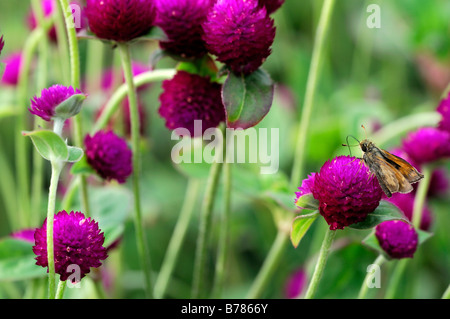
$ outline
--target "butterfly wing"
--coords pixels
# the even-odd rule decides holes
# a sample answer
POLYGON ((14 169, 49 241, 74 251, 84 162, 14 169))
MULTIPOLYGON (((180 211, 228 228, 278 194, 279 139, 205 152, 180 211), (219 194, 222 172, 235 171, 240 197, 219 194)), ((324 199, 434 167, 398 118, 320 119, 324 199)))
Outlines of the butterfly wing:
POLYGON ((394 168, 400 172, 406 179, 410 183, 415 183, 421 180, 424 176, 419 172, 409 163, 405 160, 399 157, 384 150, 379 149, 381 154, 386 161, 394 168))

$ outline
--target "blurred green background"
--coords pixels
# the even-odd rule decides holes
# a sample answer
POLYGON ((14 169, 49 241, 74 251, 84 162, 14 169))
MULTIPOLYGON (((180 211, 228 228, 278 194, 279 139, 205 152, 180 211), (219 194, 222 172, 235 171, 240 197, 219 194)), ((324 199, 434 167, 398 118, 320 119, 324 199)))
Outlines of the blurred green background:
MULTIPOLYGON (((348 149, 341 146, 349 133, 361 139, 365 133, 360 127, 363 123, 370 134, 379 127, 411 114, 434 111, 444 90, 450 81, 450 2, 435 0, 425 2, 417 0, 373 1, 339 0, 335 6, 310 127, 306 160, 306 172, 317 171, 326 160, 338 154, 348 154, 348 149), (366 11, 368 4, 379 4, 381 11, 381 29, 369 29, 365 23, 370 14, 366 11)), ((280 173, 276 176, 260 176, 255 165, 240 165, 234 175, 234 189, 232 197, 231 250, 224 297, 239 298, 244 297, 264 260, 277 232, 273 217, 259 195, 290 174, 294 150, 296 129, 302 105, 315 31, 323 1, 286 0, 282 8, 273 15, 277 32, 271 55, 263 66, 277 83, 276 95, 271 112, 257 127, 280 128, 280 173)), ((143 165, 144 219, 154 272, 159 269, 182 204, 187 182, 186 173, 171 162, 170 151, 174 143, 157 112, 160 86, 157 82, 141 96, 149 113, 143 165)), ((449 199, 447 195, 429 202, 433 214, 432 237, 418 251, 404 274, 398 294, 401 298, 439 298, 450 282, 450 231, 449 199)), ((348 229, 338 232, 336 251, 331 254, 317 294, 317 298, 356 298, 368 266, 375 260, 376 254, 359 243, 369 232, 348 229)), ((143 298, 141 277, 134 240, 132 213, 126 211, 123 241, 102 267, 110 276, 111 284, 108 293, 115 298, 143 298)), ((321 218, 314 224, 296 250, 290 244, 263 297, 284 298, 284 287, 291 273, 301 267, 311 271, 311 257, 319 250, 326 224, 321 218)), ((13 1, 0 1, 0 30, 6 42, 1 58, 22 49, 29 31, 25 22, 29 9, 28 0, 13 1)), ((184 298, 189 296, 195 251, 199 211, 204 183, 202 178, 202 187, 167 297, 184 298)), ((10 117, 0 118, 0 149, 14 167, 14 127, 10 117)), ((4 279, 0 282, 0 298, 22 297, 27 291, 29 280, 15 281, 4 279)), ((213 274, 216 245, 220 224, 222 190, 220 187, 214 217, 208 268, 213 274)), ((146 64, 155 45, 139 44, 133 47, 133 57, 146 64)), ((382 287, 368 292, 373 297, 382 296, 395 261, 382 268, 382 287)), ((11 231, 4 209, 3 199, 0 194, 0 236, 7 236, 11 231)), ((86 279, 86 289, 68 289, 66 297, 90 297, 96 294, 86 279)), ((92 97, 84 112, 91 115, 101 106, 92 97)), ((112 48, 104 44, 105 65, 114 61, 112 48)), ((381 146, 387 149, 398 146, 403 136, 398 136, 381 146)), ((86 66, 87 41, 81 39, 82 67, 86 66)), ((158 68, 175 66, 174 62, 166 57, 157 64, 158 68)), ((12 88, 2 86, 0 95, 4 100, 11 96, 12 88)), ((102 191, 92 186, 94 195, 102 191)), ((87 119, 86 126, 92 125, 92 119, 87 119)), ((45 216, 45 198, 42 209, 45 216)))

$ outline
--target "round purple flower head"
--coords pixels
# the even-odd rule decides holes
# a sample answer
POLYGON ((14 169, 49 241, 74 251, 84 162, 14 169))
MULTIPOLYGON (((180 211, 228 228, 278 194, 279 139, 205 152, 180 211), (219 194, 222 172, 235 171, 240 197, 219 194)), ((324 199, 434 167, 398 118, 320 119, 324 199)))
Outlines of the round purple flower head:
POLYGON ((85 10, 90 29, 99 38, 121 42, 125 42, 130 41, 149 32, 153 25, 156 17, 155 0, 87 0, 87 5, 85 10))
POLYGON ((446 98, 442 99, 437 109, 437 111, 441 114, 442 118, 438 125, 438 128, 445 131, 450 132, 450 90, 446 98))
POLYGON ((132 152, 129 148, 125 140, 117 136, 111 131, 98 131, 94 136, 87 135, 84 140, 86 157, 89 164, 103 179, 110 180, 114 179, 121 183, 125 183, 126 179, 132 174, 132 152))
MULTIPOLYGON (((99 228, 98 223, 90 218, 86 218, 81 212, 72 212, 69 214, 65 211, 60 211, 54 217, 54 248, 55 272, 59 274, 61 282, 67 280, 69 276, 73 274, 72 264, 80 267, 80 279, 90 272, 91 266, 96 268, 101 266, 101 260, 105 260, 107 256, 106 250, 103 246, 104 240, 104 234, 99 228)), ((34 236, 35 240, 33 251, 36 255, 36 265, 44 267, 48 267, 47 245, 47 218, 42 227, 37 229, 34 236)))
POLYGON ((193 138, 204 133, 205 129, 216 127, 225 119, 225 112, 221 97, 221 85, 210 81, 209 77, 204 77, 183 71, 179 71, 172 79, 163 82, 162 86, 164 90, 160 96, 161 105, 159 109, 159 113, 166 121, 166 127, 172 130, 179 128, 184 128, 188 130, 193 138), (194 125, 194 120, 201 120, 202 130, 195 130, 194 125))
POLYGON ((450 157, 450 132, 431 127, 423 128, 409 134, 403 142, 403 148, 404 150, 414 162, 420 165, 436 161, 440 159, 450 157))
POLYGON ((390 257, 395 259, 408 258, 412 258, 417 248, 418 242, 418 235, 413 226, 402 221, 398 220, 393 220, 391 221, 386 221, 376 226, 375 235, 381 247, 390 257))
POLYGON ((267 14, 271 14, 277 10, 282 6, 285 1, 286 0, 259 0, 259 7, 265 7, 267 11, 267 14))
MULTIPOLYGON (((386 200, 397 206, 411 222, 413 216, 414 202, 415 197, 413 193, 402 194, 400 193, 394 193, 391 197, 386 200)), ((431 212, 427 206, 424 206, 422 214, 422 217, 420 225, 420 229, 425 230, 425 231, 429 229, 432 221, 432 216, 431 212)))
POLYGON ((314 184, 312 188, 312 193, 315 199, 319 200, 319 211, 329 225, 331 230, 341 229, 352 224, 364 221, 367 215, 375 210, 378 206, 383 193, 376 178, 363 163, 353 157, 345 156, 339 156, 326 162, 315 176, 314 184))
POLYGON ((67 87, 62 85, 54 85, 47 89, 42 89, 40 97, 35 96, 31 101, 31 105, 29 109, 29 112, 40 117, 46 121, 50 121, 56 117, 66 119, 79 113, 81 105, 81 101, 86 97, 79 89, 75 89, 71 86, 67 87), (63 105, 70 98, 75 95, 79 95, 80 99, 75 100, 69 104, 63 105))
POLYGON ((268 15, 265 7, 260 8, 258 5, 258 0, 218 0, 214 6, 209 12, 206 20, 203 24, 204 34, 204 38, 208 51, 216 56, 218 60, 229 66, 234 73, 241 74, 249 74, 257 70, 264 62, 271 52, 270 48, 273 42, 275 35, 274 21, 268 15))
POLYGON ((1 82, 6 85, 15 86, 18 84, 20 72, 22 61, 22 54, 21 52, 17 52, 9 55, 1 62, 5 62, 5 66, 4 71, 1 82))
POLYGON ((160 41, 161 48, 172 54, 177 55, 183 58, 197 58, 205 55, 207 51, 202 37, 204 33, 203 31, 202 24, 205 20, 209 9, 213 6, 213 0, 157 0, 157 20, 156 25, 160 27, 167 35, 169 41, 160 41))

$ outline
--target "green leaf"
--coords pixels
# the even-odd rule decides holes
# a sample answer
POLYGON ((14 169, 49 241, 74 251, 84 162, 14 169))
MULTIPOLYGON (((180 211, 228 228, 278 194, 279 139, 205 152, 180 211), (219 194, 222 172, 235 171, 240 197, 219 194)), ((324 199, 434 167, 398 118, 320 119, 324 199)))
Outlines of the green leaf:
POLYGON ((46 130, 37 131, 25 132, 21 133, 25 136, 28 136, 32 139, 33 143, 38 151, 42 157, 50 161, 66 161, 69 157, 69 152, 68 148, 66 144, 60 136, 52 131, 46 130))
MULTIPOLYGON (((191 60, 193 59, 183 61, 178 64, 176 68, 179 71, 185 71, 189 73, 198 75, 204 77, 209 77, 214 82, 217 78, 218 69, 213 59, 209 55, 205 55, 205 56, 199 59, 191 60)), ((178 61, 181 58, 176 57, 178 61)))
POLYGON ((46 269, 36 265, 35 255, 32 250, 32 243, 11 238, 5 238, 0 240, 0 281, 9 280, 7 281, 22 280, 46 276, 46 269))
POLYGON ((392 220, 403 220, 408 223, 410 223, 401 211, 394 205, 384 200, 381 200, 379 205, 374 212, 368 214, 368 215, 364 221, 348 226, 354 229, 368 229, 372 228, 381 223, 385 221, 392 220))
POLYGON ((72 164, 71 170, 71 174, 75 174, 73 175, 80 174, 85 174, 87 175, 94 174, 96 173, 94 169, 89 165, 87 161, 86 156, 82 156, 80 160, 73 165, 72 164))
POLYGON ((318 211, 313 212, 313 213, 305 215, 298 215, 294 220, 292 225, 290 238, 292 243, 295 248, 297 248, 301 240, 304 236, 309 228, 319 215, 318 211))
POLYGON ((282 207, 286 209, 295 212, 299 210, 295 207, 295 195, 291 193, 284 192, 280 192, 270 191, 266 193, 268 197, 274 200, 282 207))
POLYGON ((69 156, 67 160, 67 162, 78 162, 83 157, 84 153, 83 149, 77 147, 69 146, 68 145, 69 156))
POLYGON ((78 114, 81 110, 82 105, 87 96, 84 94, 74 94, 67 99, 60 103, 55 109, 55 116, 63 119, 67 119, 74 116, 78 114))
POLYGON ((241 75, 236 75, 230 71, 222 89, 222 97, 226 112, 227 118, 227 126, 235 129, 240 128, 245 129, 254 126, 260 122, 270 110, 272 104, 274 92, 274 84, 268 73, 260 69, 247 76, 241 75))
POLYGON ((319 201, 312 196, 314 195, 310 193, 300 196, 294 204, 300 208, 311 210, 317 210, 319 207, 319 201))

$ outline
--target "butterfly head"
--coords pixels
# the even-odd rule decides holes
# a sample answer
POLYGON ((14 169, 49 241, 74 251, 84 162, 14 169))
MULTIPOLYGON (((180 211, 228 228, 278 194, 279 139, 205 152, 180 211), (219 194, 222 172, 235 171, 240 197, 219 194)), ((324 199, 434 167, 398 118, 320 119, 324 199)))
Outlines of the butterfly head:
POLYGON ((365 139, 360 142, 361 151, 362 150, 364 152, 369 152, 373 149, 374 145, 372 142, 367 139, 365 139))

